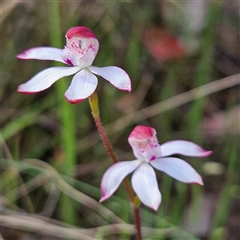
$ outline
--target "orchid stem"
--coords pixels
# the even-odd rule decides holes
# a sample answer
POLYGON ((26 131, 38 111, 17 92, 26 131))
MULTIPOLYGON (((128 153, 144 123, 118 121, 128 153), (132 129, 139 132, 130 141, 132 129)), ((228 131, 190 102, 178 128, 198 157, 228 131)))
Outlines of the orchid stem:
POLYGON ((136 232, 136 239, 138 240, 142 240, 141 225, 140 213, 140 209, 138 205, 137 208, 135 205, 133 209, 134 211, 134 217, 136 232))
POLYGON ((93 93, 89 98, 90 105, 92 112, 93 117, 96 125, 98 129, 99 133, 107 151, 114 163, 116 163, 119 161, 114 153, 112 146, 107 136, 104 128, 101 122, 99 111, 98 102, 98 97, 96 93, 93 93))
MULTIPOLYGON (((119 161, 118 160, 115 154, 112 146, 108 138, 100 118, 100 114, 98 100, 98 96, 96 92, 94 92, 89 98, 89 102, 93 117, 99 133, 102 140, 107 151, 113 162, 113 163, 117 163, 119 161)), ((141 227, 141 223, 140 216, 138 200, 137 202, 135 197, 129 181, 126 177, 123 181, 124 184, 131 203, 132 203, 133 207, 136 232, 136 234, 137 240, 142 240, 141 227)))

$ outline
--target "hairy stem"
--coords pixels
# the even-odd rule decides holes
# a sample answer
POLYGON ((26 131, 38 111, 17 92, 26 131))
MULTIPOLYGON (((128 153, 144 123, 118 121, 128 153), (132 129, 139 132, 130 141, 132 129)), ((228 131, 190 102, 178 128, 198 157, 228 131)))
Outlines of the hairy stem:
POLYGON ((140 209, 139 206, 134 206, 133 209, 134 213, 134 217, 136 232, 136 239, 138 240, 142 240, 141 225, 140 213, 140 209))
MULTIPOLYGON (((93 117, 99 133, 107 151, 113 162, 113 163, 117 163, 119 161, 118 160, 115 154, 112 146, 108 138, 104 128, 101 121, 100 116, 98 101, 98 97, 96 93, 93 93, 89 98, 89 102, 93 117)), ((127 191, 130 201, 133 206, 135 224, 137 240, 142 240, 141 227, 140 215, 139 208, 139 204, 136 204, 135 197, 129 181, 126 177, 123 182, 127 191)))

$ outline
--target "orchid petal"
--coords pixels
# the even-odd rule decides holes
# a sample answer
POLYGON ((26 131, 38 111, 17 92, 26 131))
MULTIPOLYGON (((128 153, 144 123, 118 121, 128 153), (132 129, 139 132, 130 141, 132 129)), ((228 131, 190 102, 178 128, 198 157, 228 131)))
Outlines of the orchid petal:
POLYGON ((62 57, 67 63, 76 66, 83 68, 90 66, 91 66, 95 58, 99 48, 99 43, 97 39, 91 30, 83 26, 77 26, 79 27, 74 27, 69 29, 66 34, 66 38, 67 44, 63 50, 62 57))
POLYGON ((144 159, 148 161, 155 159, 161 156, 161 150, 157 140, 156 133, 155 129, 152 128, 147 126, 136 126, 128 138, 129 144, 131 145, 134 154, 137 159, 144 159))
POLYGON ((65 94, 66 99, 71 103, 77 103, 82 101, 89 97, 95 90, 97 86, 98 82, 97 77, 89 71, 87 69, 83 69, 73 77, 71 84, 67 90, 65 94))
POLYGON ((156 175, 153 169, 148 163, 144 162, 136 169, 137 170, 133 173, 132 180, 132 185, 134 190, 143 204, 157 211, 161 201, 161 194, 158 188, 157 179, 156 180, 156 175))
POLYGON ((85 53, 81 59, 79 61, 79 66, 87 67, 92 65, 93 62, 97 54, 99 48, 99 44, 98 40, 95 38, 87 40, 87 39, 82 40, 82 45, 86 44, 87 49, 85 53))
POLYGON ((186 162, 177 158, 168 157, 164 158, 160 158, 152 161, 149 163, 155 168, 159 170, 164 172, 174 178, 182 182, 203 185, 203 182, 201 176, 186 162))
POLYGON ((62 59, 61 55, 62 53, 62 49, 55 48, 51 47, 34 47, 36 48, 31 48, 17 55, 17 58, 21 59, 25 59, 25 60, 29 59, 46 60, 52 60, 64 63, 67 63, 62 59))
POLYGON ((88 69, 93 73, 98 75, 102 77, 111 83, 112 85, 121 90, 125 90, 129 92, 131 91, 131 81, 127 73, 122 69, 118 67, 112 66, 104 67, 100 67, 90 66, 88 69))
POLYGON ((201 157, 205 157, 209 156, 212 152, 213 151, 207 151, 198 145, 192 142, 181 140, 173 140, 175 141, 170 141, 162 144, 161 147, 161 155, 162 157, 169 156, 175 154, 180 154, 186 156, 201 157))
POLYGON ((48 88, 55 82, 61 78, 67 76, 71 75, 75 73, 80 70, 79 67, 52 67, 42 71, 37 74, 32 78, 30 80, 23 84, 18 87, 18 92, 23 93, 33 93, 42 91, 48 88))
POLYGON ((135 160, 131 161, 125 161, 119 162, 115 164, 108 168, 106 172, 104 174, 101 181, 101 191, 102 195, 100 201, 101 202, 102 202, 110 197, 116 191, 120 184, 126 176, 132 172, 141 164, 141 160, 135 160))

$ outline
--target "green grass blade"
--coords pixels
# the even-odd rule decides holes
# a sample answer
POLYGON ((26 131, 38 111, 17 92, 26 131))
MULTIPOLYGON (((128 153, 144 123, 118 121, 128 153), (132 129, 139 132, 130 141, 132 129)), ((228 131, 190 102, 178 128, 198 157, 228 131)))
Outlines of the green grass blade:
MULTIPOLYGON (((74 114, 74 110, 73 106, 66 101, 64 97, 64 93, 68 87, 66 81, 62 80, 55 84, 56 88, 56 92, 59 102, 59 115, 62 127, 61 129, 62 141, 62 145, 65 153, 65 157, 64 166, 62 166, 62 171, 65 173, 70 173, 74 168, 76 162, 75 131, 74 114)), ((61 25, 60 19, 59 6, 58 1, 49 1, 49 17, 50 27, 49 32, 51 45, 54 47, 63 48, 61 25)), ((76 216, 76 212, 73 208, 69 198, 65 196, 61 198, 62 202, 62 216, 65 221, 70 224, 74 224, 76 216)))

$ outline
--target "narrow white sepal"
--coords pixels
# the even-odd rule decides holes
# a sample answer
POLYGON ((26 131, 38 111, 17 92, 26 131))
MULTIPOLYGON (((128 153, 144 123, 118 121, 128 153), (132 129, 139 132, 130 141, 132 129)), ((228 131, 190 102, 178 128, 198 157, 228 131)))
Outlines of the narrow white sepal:
POLYGON ((17 55, 18 58, 27 60, 28 59, 45 60, 52 60, 60 62, 65 63, 61 56, 63 50, 61 49, 50 47, 34 47, 36 48, 31 48, 17 55))
POLYGON ((26 83, 22 84, 18 87, 18 92, 25 93, 33 93, 42 91, 48 88, 54 83, 61 78, 67 76, 71 75, 75 73, 80 70, 79 67, 52 67, 44 70, 40 72, 33 77, 28 81, 26 83))
POLYGON ((110 82, 112 85, 121 90, 129 91, 130 93, 131 89, 131 82, 130 78, 126 72, 122 69, 118 67, 114 66, 100 67, 90 66, 88 69, 93 73, 98 75, 102 77, 106 80, 110 82))
POLYGON ((168 157, 164 158, 160 158, 149 162, 153 167, 159 170, 164 172, 170 176, 182 182, 203 185, 203 182, 201 176, 197 173, 193 167, 186 162, 180 159, 171 157, 168 157))
POLYGON ((82 69, 81 71, 74 76, 70 85, 65 94, 65 96, 70 103, 77 103, 82 101, 90 96, 95 90, 97 86, 98 82, 97 77, 93 74, 87 69, 82 69))
POLYGON ((115 164, 108 168, 106 172, 104 174, 101 181, 101 197, 100 202, 102 202, 110 197, 116 191, 120 184, 126 176, 132 172, 140 165, 141 161, 139 160, 134 160, 132 161, 125 161, 119 162, 115 164))
POLYGON ((159 206, 161 202, 161 194, 158 188, 158 185, 156 175, 152 167, 146 162, 142 162, 142 163, 136 170, 133 174, 132 179, 132 185, 134 190, 138 196, 142 203, 156 211, 157 211, 159 206))
POLYGON ((175 154, 180 154, 186 156, 201 157, 205 157, 209 156, 212 152, 213 151, 207 151, 198 145, 194 143, 189 141, 179 140, 174 140, 162 144, 161 147, 161 156, 164 157, 169 156, 175 154))

